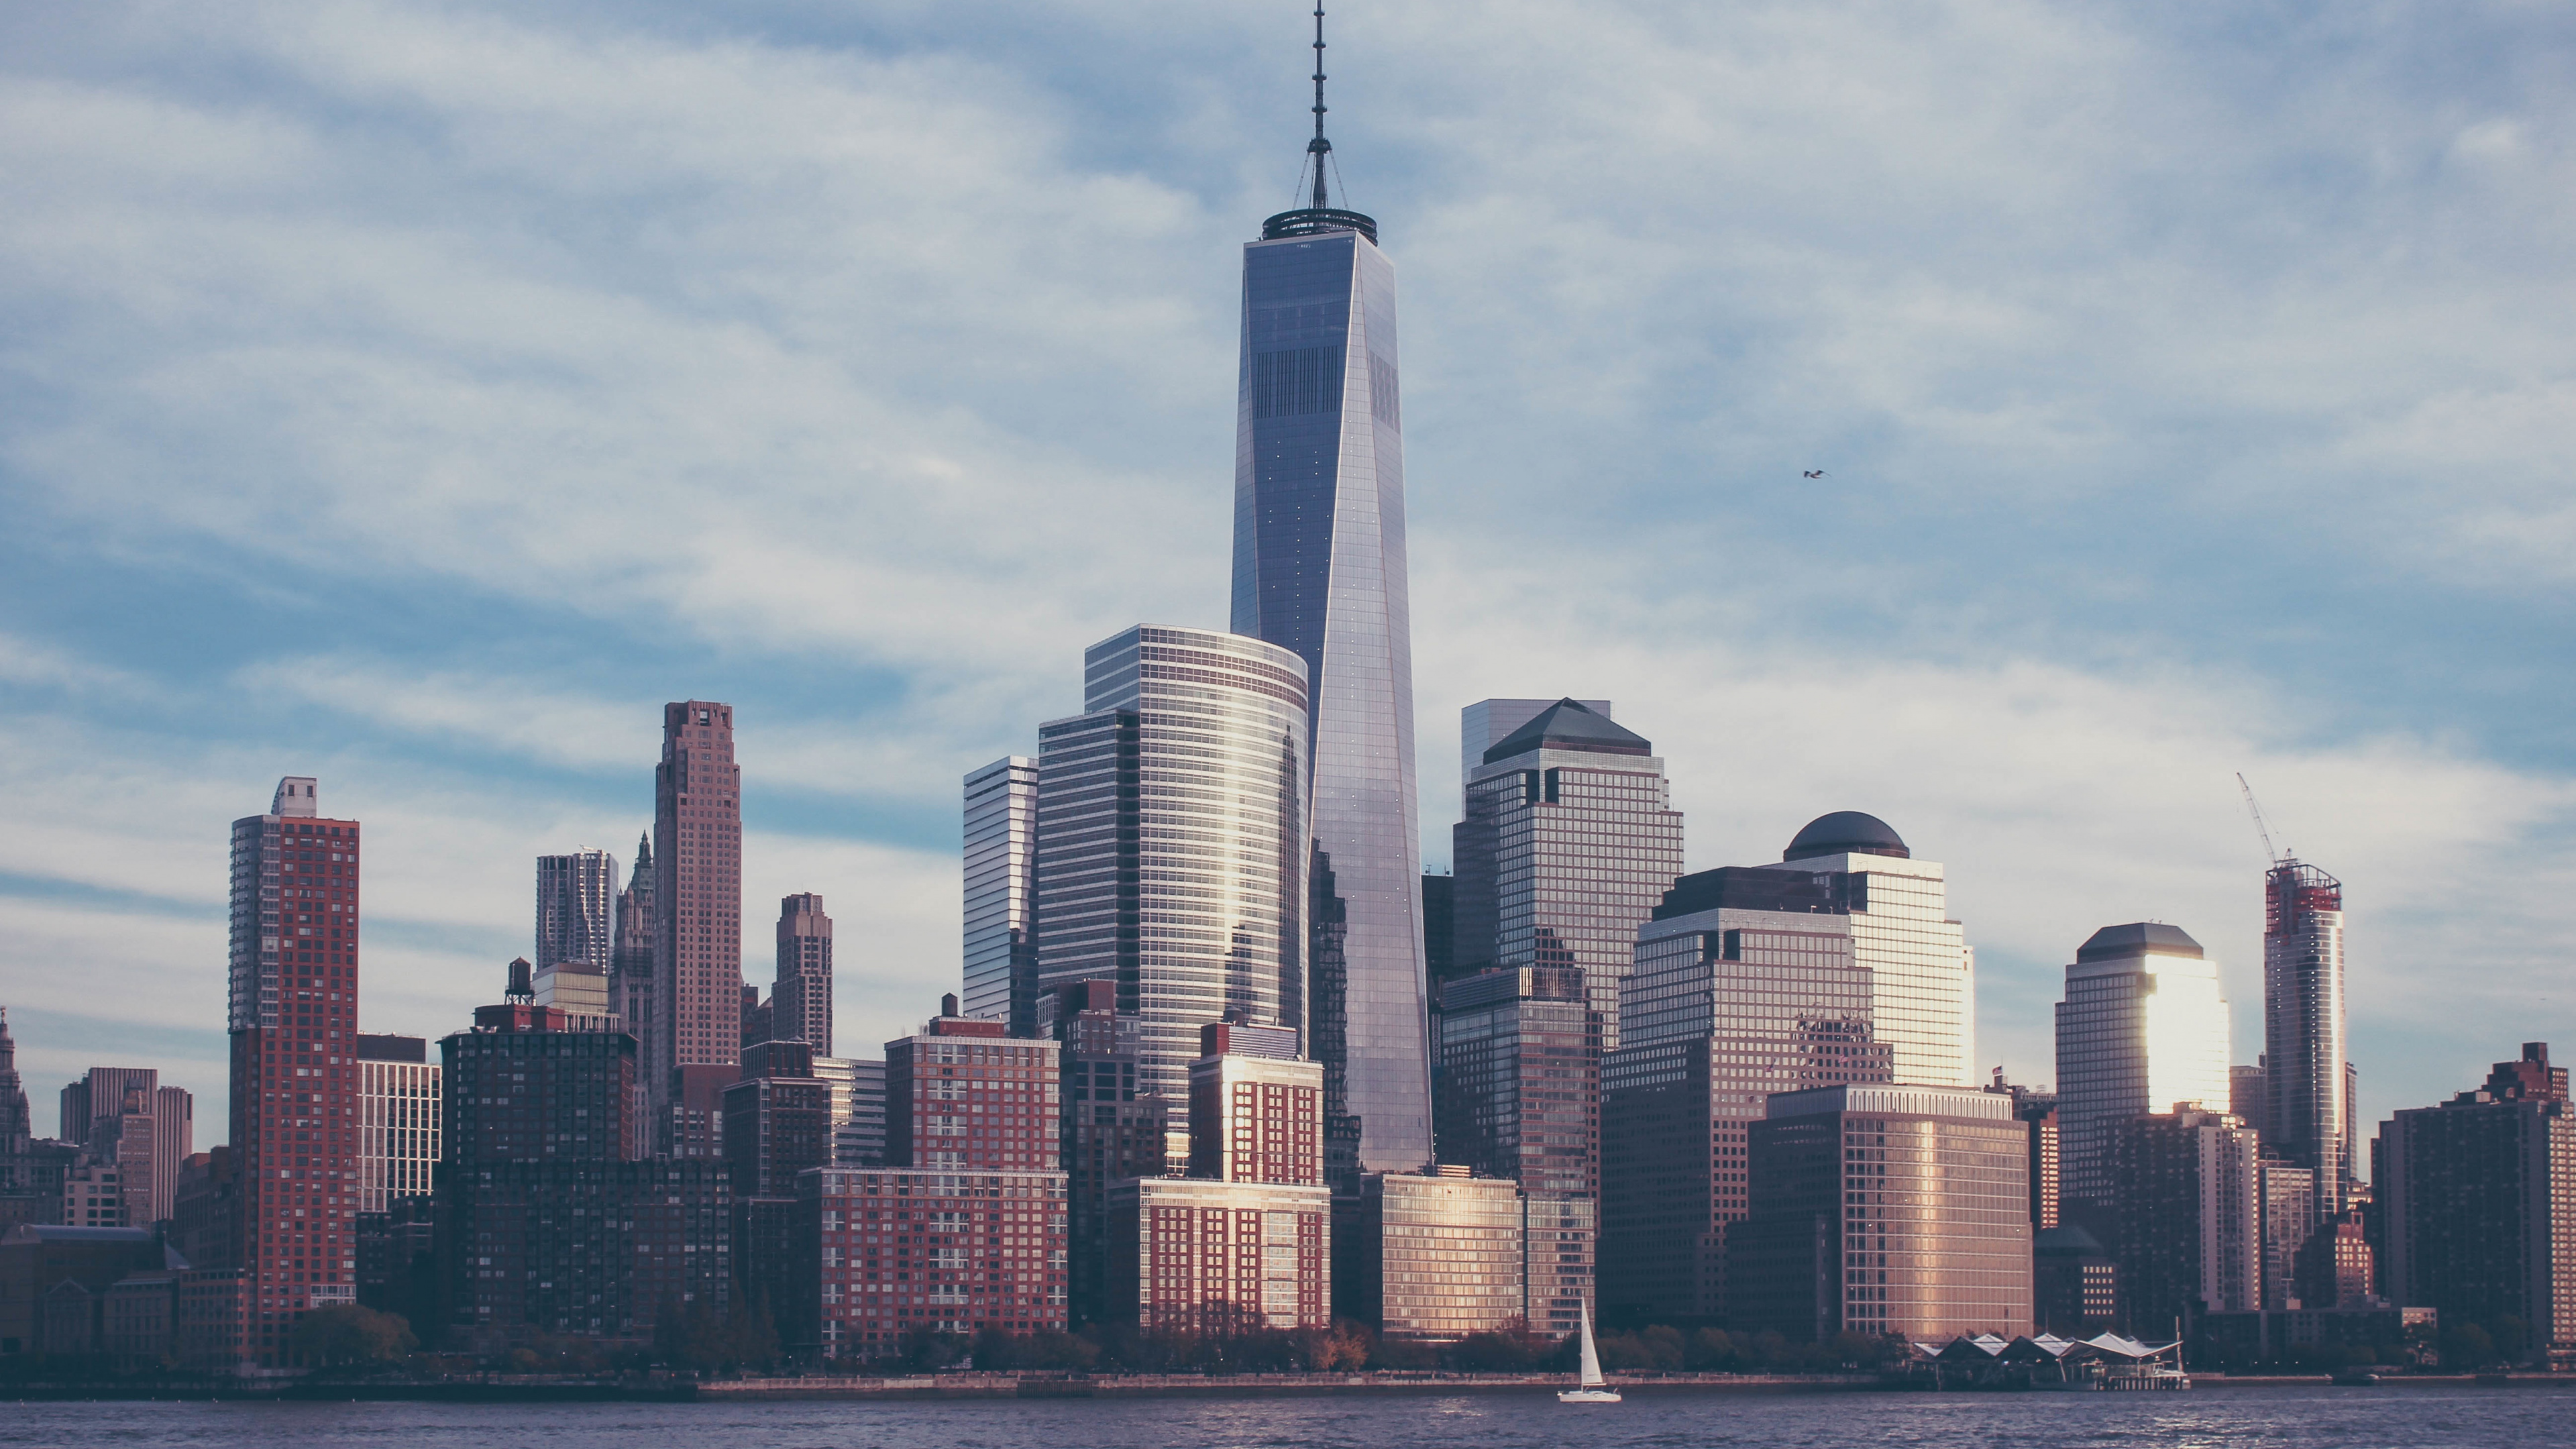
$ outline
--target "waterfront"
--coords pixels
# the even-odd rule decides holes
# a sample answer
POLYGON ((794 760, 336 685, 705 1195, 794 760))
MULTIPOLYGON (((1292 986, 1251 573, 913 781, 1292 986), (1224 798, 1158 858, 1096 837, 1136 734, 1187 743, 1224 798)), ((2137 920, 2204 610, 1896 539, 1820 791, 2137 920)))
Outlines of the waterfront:
POLYGON ((2570 1401, 2551 1390, 2386 1387, 2241 1389, 2170 1394, 1854 1394, 1805 1396, 1671 1395, 1590 1410, 1513 1396, 1208 1401, 875 1403, 795 1402, 522 1406, 419 1403, 18 1403, 0 1415, 0 1449, 237 1449, 291 1440, 306 1449, 615 1449, 680 1437, 733 1449, 1017 1449, 1084 1443, 1146 1449, 1543 1449, 1553 1446, 1775 1446, 1779 1449, 1880 1446, 1896 1449, 2196 1449, 2200 1446, 2357 1449, 2559 1442, 2570 1401))

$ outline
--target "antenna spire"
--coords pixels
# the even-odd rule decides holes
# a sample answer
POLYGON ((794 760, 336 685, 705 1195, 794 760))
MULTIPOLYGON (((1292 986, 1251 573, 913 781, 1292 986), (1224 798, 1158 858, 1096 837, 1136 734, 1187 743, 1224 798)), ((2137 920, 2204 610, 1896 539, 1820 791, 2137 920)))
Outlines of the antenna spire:
POLYGON ((1327 110, 1323 96, 1325 81, 1323 23, 1325 13, 1319 0, 1314 13, 1315 23, 1315 68, 1313 77, 1315 97, 1312 109, 1315 117, 1315 134, 1307 148, 1312 159, 1313 175, 1312 208, 1318 210, 1327 209, 1326 162, 1333 147, 1325 135, 1324 118, 1327 110))

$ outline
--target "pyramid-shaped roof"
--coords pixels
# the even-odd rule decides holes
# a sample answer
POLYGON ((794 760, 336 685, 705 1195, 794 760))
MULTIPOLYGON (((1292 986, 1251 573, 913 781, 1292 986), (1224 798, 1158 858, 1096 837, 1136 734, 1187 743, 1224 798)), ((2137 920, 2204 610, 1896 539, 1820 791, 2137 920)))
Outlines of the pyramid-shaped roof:
POLYGON ((1651 742, 1567 696, 1546 709, 1486 751, 1482 758, 1488 764, 1543 748, 1632 756, 1652 756, 1651 742))

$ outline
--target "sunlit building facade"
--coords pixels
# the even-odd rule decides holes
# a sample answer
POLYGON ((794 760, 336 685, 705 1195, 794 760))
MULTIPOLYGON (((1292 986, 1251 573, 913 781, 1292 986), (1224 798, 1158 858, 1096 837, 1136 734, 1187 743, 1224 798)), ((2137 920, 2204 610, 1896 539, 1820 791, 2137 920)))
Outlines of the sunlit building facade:
POLYGON ((964 780, 963 859, 963 1010, 970 1016, 1007 1022, 1013 1031, 1026 1035, 1035 1032, 1033 1010, 1038 984, 1034 915, 1034 888, 1039 762, 1031 757, 1009 756, 969 773, 964 780))
POLYGON ((361 1212, 385 1213, 392 1199, 428 1194, 434 1186, 433 1173, 441 1154, 441 1065, 429 1060, 425 1038, 369 1034, 359 1038, 360 1133, 359 1202, 361 1212))
POLYGON ((1085 714, 1041 726, 1035 905, 1042 986, 1068 993, 1087 980, 1114 982, 1118 1013, 1132 1016, 1139 1092, 1156 1094, 1172 1108, 1176 1156, 1185 1132, 1190 1070, 1204 1024, 1230 1017, 1303 1029, 1305 1013, 1305 663, 1294 652, 1253 639, 1210 631, 1138 626, 1085 651, 1085 714))
POLYGON ((2071 1213, 2078 1204, 2105 1205, 2119 1193, 2107 1159, 2111 1134, 2118 1125, 2137 1116, 2192 1108, 2223 1113, 2230 1102, 2229 1005, 2221 994, 2217 966, 2189 934, 2167 923, 2141 922, 2102 928, 2087 940, 2065 972, 2065 999, 2056 1006, 2056 1045, 2063 1195, 2071 1213))
POLYGON ((1938 862, 1918 858, 1886 822, 1863 812, 1837 811, 1815 819, 1795 835, 1775 871, 1839 874, 1851 922, 1855 960, 1870 973, 1875 1038, 1890 1048, 1895 1082, 1963 1086, 1977 1083, 1974 1043, 1975 960, 1960 923, 1947 917, 1945 868, 1938 862))

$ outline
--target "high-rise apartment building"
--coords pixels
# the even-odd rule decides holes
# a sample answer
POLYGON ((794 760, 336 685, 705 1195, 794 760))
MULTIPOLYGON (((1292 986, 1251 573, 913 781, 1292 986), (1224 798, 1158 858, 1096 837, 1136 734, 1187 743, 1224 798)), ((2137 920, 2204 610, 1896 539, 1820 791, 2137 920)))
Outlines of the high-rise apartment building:
MULTIPOLYGON (((1068 1177, 1069 1269, 1072 1319, 1077 1325, 1112 1317, 1112 1281, 1109 1277, 1109 1197, 1115 1184, 1132 1178, 1161 1177, 1174 1166, 1168 1132, 1174 1109, 1160 1096, 1139 1086, 1134 1016, 1118 1012, 1115 982, 1081 982, 1050 995, 1046 1013, 1061 1050, 1060 1155, 1068 1177)), ((1122 1291, 1136 1286, 1130 1282, 1116 1285, 1122 1291)))
POLYGON ((230 1141, 239 1158, 233 1265, 241 1271, 230 1312, 240 1331, 221 1335, 246 1360, 266 1367, 283 1364, 294 1323, 311 1308, 355 1301, 355 1240, 361 1150, 356 1035, 360 975, 361 833, 358 821, 320 816, 316 779, 290 776, 279 783, 268 812, 232 823, 228 1022, 231 1041, 230 1141))
POLYGON ((1795 1340, 1825 1341, 1842 1332, 1935 1341, 1987 1332, 2007 1339, 2029 1331, 2033 1308, 2032 1233, 2027 1214, 2026 1125, 2014 1118, 2008 1098, 1978 1089, 1852 1084, 1774 1095, 1748 1137, 1753 1211, 1729 1230, 1729 1322, 1735 1328, 1776 1330, 1795 1340))
POLYGON ((1463 821, 1454 832, 1456 883, 1455 973, 1489 968, 1572 967, 1582 971, 1592 1010, 1600 1016, 1604 1051, 1619 1045, 1619 984, 1631 968, 1636 933, 1682 872, 1682 816, 1671 808, 1663 766, 1649 741, 1568 697, 1549 707, 1488 748, 1465 788, 1463 821))
POLYGON ((832 1017, 833 927, 819 894, 803 893, 783 898, 777 929, 777 953, 772 998, 773 1030, 777 1039, 806 1041, 815 1056, 832 1056, 832 1017))
POLYGON ((2111 1246, 2119 1267, 2119 1305, 2130 1334, 2162 1341, 2183 1334, 2203 1314, 2250 1311, 2259 1307, 2262 1275, 2261 1210, 2256 1134, 2240 1120, 2224 1112, 2187 1110, 2129 1117, 2111 1126, 2104 1156, 2117 1193, 2109 1214, 2115 1228, 2111 1246))
POLYGON ((1916 857, 1898 834, 1881 819, 1861 812, 1839 811, 1817 818, 1796 834, 1774 871, 1839 875, 1851 922, 1855 960, 1870 973, 1875 1038, 1891 1048, 1895 1082, 1964 1086, 1976 1084, 1974 1041, 1974 957, 1959 922, 1947 917, 1945 872, 1942 864, 1916 857))
POLYGON ((1324 1183, 1323 1076, 1320 1064, 1296 1058, 1296 1032, 1269 1026, 1217 1021, 1202 1028, 1203 1055, 1190 1067, 1188 1177, 1139 1176, 1112 1184, 1108 1192, 1100 1311, 1103 1317, 1156 1331, 1224 1334, 1253 1329, 1323 1328, 1330 1320, 1332 1199, 1324 1183))
MULTIPOLYGON (((2310 1236, 2319 1228, 2314 1171, 2271 1156, 2266 1149, 2254 1164, 2255 1219, 2260 1261, 2260 1280, 2256 1306, 2266 1310, 2286 1310, 2303 1305, 2296 1274, 2299 1256, 2310 1236)), ((2333 1307, 2331 1302, 2316 1306, 2333 1307)))
POLYGON ((613 964, 616 898, 618 894, 616 861, 606 850, 582 847, 569 854, 537 857, 534 965, 540 970, 567 962, 582 963, 604 978, 613 964))
POLYGON ((2374 1206, 2382 1216, 2379 1269, 2382 1295, 2400 1304, 2436 1309, 2444 1329, 2473 1323, 2494 1331, 2509 1318, 2526 1326, 2526 1357, 2555 1369, 2576 1368, 2576 1114, 2570 1114, 2568 1069, 2551 1065, 2547 1043, 2525 1043, 2518 1060, 2497 1063, 2482 1085, 2435 1107, 2398 1111, 2382 1125, 2372 1153, 2374 1206))
POLYGON ((2064 1199, 2071 1219, 2089 1225, 2119 1196, 2121 1186, 2110 1170, 2108 1152, 2112 1131, 2132 1117, 2189 1108, 2215 1112, 2230 1102, 2229 1005, 2220 993, 2217 963, 2182 929, 2162 923, 2140 922, 2102 928, 2087 939, 2066 971, 2065 999, 2057 1005, 2055 1031, 2064 1199))
POLYGON ((969 1016, 1004 1021, 1016 1035, 1036 1035, 1034 1012, 1039 983, 1034 911, 1039 761, 1030 757, 1008 756, 964 776, 963 881, 964 1010, 969 1016))
POLYGON ((644 1063, 659 1146, 676 1158, 712 1158, 720 1155, 720 1090, 735 1077, 741 1041, 741 772, 734 758, 732 709, 724 703, 692 700, 665 706, 663 755, 656 774, 655 983, 644 1063))
POLYGON ((434 1186, 434 1168, 440 1158, 443 1115, 440 1066, 428 1060, 426 1040, 418 1037, 362 1034, 358 1039, 360 1118, 360 1211, 367 1213, 389 1213, 393 1199, 429 1194, 434 1186))
POLYGON ((647 1126, 632 1114, 637 1043, 623 1032, 566 1031, 564 1012, 535 1004, 528 982, 518 979, 502 1004, 476 1008, 474 1029, 441 1040, 444 1161, 438 1178, 439 1254, 436 1270, 452 1331, 472 1342, 505 1343, 554 1334, 648 1341, 663 1311, 703 1307, 721 1317, 732 1300, 734 1279, 730 1179, 724 1162, 641 1157, 647 1126))
POLYGON ((1663 1321, 1724 1317, 1728 1261, 1723 1232, 1750 1211, 1749 1132, 1774 1094, 1888 1080, 1892 1053, 1872 1033, 1873 982, 1856 958, 1854 893, 1867 888, 1838 873, 1791 873, 1765 868, 1722 868, 1682 877, 1637 934, 1634 965, 1622 991, 1628 1031, 1621 1049, 1603 1057, 1602 1123, 1603 1237, 1617 1249, 1603 1256, 1601 1290, 1605 1311, 1663 1321))
POLYGON ((2292 858, 2277 862, 2266 874, 2264 1085, 2268 1099, 2264 1125, 2264 1147, 2314 1174, 2314 1203, 2319 1221, 2340 1213, 2355 1172, 2351 1161, 2353 1104, 2347 1090, 2342 886, 2332 875, 2292 858))
MULTIPOLYGON (((1305 664, 1294 652, 1252 639, 1208 631, 1138 626, 1085 650, 1085 714, 1041 726, 1036 874, 1040 972, 1050 991, 1089 981, 1115 981, 1120 1012, 1133 1015, 1140 1087, 1181 1111, 1202 1025, 1229 1017, 1300 1027, 1304 1020, 1305 664)), ((1176 1139, 1187 1127, 1177 1116, 1169 1126, 1176 1139)))
POLYGON ((843 1360, 891 1356, 906 1333, 1063 1331, 1067 1325, 1065 1175, 1055 1167, 1058 1118, 1056 1044, 1008 1037, 1005 1023, 962 1017, 953 993, 920 1033, 886 1043, 889 1132, 884 1169, 819 1168, 799 1174, 794 1239, 800 1256, 792 1294, 779 1308, 787 1347, 843 1360))
POLYGON ((1559 1336, 1575 1332, 1593 1292, 1593 1255, 1598 1226, 1600 1182, 1600 1017, 1587 1002, 1580 969, 1566 967, 1499 968, 1446 982, 1440 990, 1437 1116, 1441 1160, 1520 1183, 1525 1217, 1524 1316, 1531 1331, 1559 1336))
POLYGON ((1318 893, 1308 909, 1314 974, 1337 988, 1316 994, 1335 1019, 1309 1034, 1314 1056, 1325 1063, 1331 1115, 1355 1118, 1357 1161, 1370 1169, 1411 1169, 1431 1156, 1427 1021, 1418 880, 1420 874, 1394 264, 1379 248, 1374 219, 1327 203, 1319 62, 1312 206, 1272 216, 1244 251, 1231 630, 1293 651, 1305 661, 1312 857, 1302 876, 1318 893))

